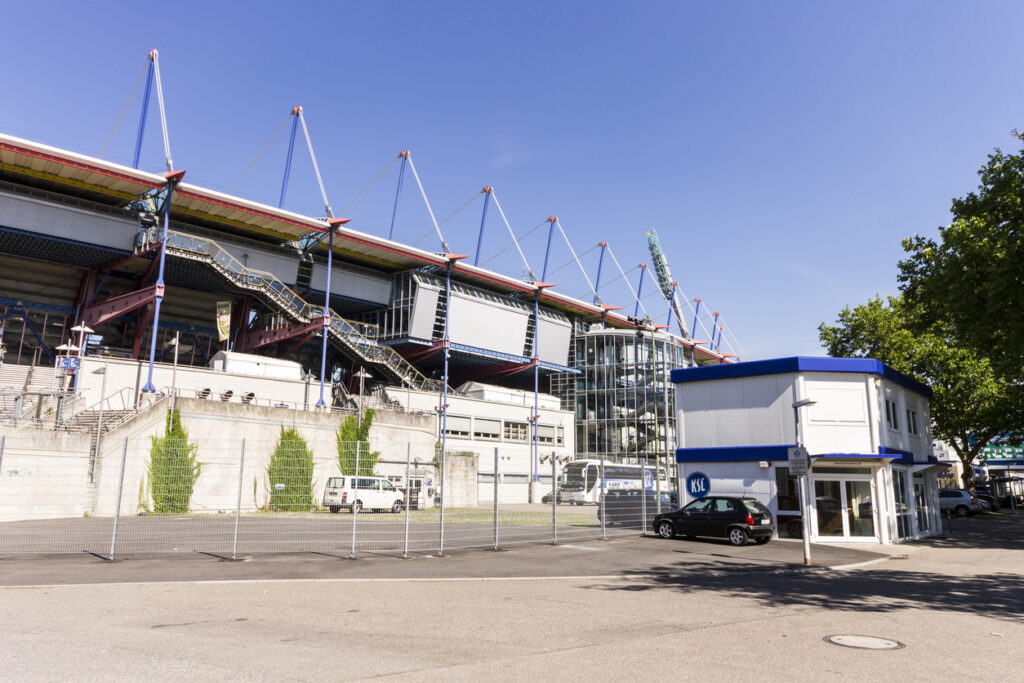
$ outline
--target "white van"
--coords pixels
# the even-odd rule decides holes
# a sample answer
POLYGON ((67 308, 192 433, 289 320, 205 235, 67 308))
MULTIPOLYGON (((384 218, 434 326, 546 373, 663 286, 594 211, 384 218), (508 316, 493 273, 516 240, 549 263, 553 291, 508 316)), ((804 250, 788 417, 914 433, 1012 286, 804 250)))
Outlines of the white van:
POLYGON ((362 509, 377 510, 388 510, 397 513, 404 509, 404 493, 383 477, 338 476, 329 478, 326 486, 322 505, 329 509, 331 513, 338 513, 343 507, 354 513, 362 509))

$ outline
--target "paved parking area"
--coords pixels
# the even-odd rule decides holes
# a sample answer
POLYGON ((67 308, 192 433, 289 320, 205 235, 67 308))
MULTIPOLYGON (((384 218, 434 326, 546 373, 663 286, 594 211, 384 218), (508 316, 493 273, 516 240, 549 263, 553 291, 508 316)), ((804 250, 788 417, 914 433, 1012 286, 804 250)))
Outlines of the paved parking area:
MULTIPOLYGON (((547 545, 529 544, 501 550, 453 550, 440 557, 431 553, 410 553, 408 560, 389 554, 360 553, 355 560, 348 559, 348 551, 262 554, 246 556, 234 562, 219 556, 194 552, 125 555, 113 562, 85 553, 50 555, 12 555, 0 557, 0 585, 22 585, 213 580, 348 579, 430 579, 636 575, 650 572, 655 567, 683 573, 712 568, 733 571, 803 569, 802 546, 799 542, 774 541, 766 545, 731 546, 726 541, 706 540, 661 539, 653 536, 623 536, 604 541, 583 541, 547 545)), ((883 559, 886 555, 866 549, 816 545, 812 545, 812 558, 818 567, 836 567, 883 559)))
POLYGON ((111 564, 88 555, 0 558, 0 602, 4 607, 0 630, 0 668, 10 680, 94 679, 305 681, 367 679, 452 681, 642 677, 699 677, 704 680, 857 680, 899 677, 904 680, 1020 679, 1019 653, 1024 649, 1024 515, 964 520, 947 537, 869 552, 864 549, 813 546, 814 558, 833 567, 859 563, 856 569, 802 569, 800 543, 780 542, 736 548, 717 542, 633 538, 553 546, 532 546, 499 552, 463 552, 440 558, 371 557, 354 561, 312 554, 262 555, 245 562, 224 562, 208 556, 137 556, 111 564), (878 636, 902 642, 902 650, 875 651, 838 647, 823 640, 836 633, 878 636))

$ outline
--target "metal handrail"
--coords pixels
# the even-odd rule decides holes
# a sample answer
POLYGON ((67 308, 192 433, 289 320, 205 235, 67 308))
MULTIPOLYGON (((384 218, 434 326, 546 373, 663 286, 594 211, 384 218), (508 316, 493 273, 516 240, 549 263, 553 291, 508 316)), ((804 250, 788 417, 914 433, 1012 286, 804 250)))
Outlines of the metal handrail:
MULTIPOLYGON (((214 241, 171 231, 168 235, 167 247, 202 257, 226 276, 240 286, 247 289, 257 289, 278 303, 298 321, 309 322, 322 316, 322 307, 310 304, 296 294, 283 282, 270 273, 248 268, 214 241)), ((441 381, 429 379, 391 348, 377 344, 377 326, 346 320, 329 309, 330 318, 328 329, 342 342, 367 361, 386 365, 401 380, 415 388, 431 391, 439 391, 442 387, 441 381)))

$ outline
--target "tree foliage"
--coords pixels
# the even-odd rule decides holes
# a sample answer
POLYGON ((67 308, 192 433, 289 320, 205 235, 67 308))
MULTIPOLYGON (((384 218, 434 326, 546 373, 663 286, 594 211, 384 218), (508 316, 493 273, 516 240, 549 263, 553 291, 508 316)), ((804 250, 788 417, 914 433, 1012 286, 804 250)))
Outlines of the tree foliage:
POLYGON ((336 435, 339 470, 342 475, 373 476, 380 452, 370 452, 368 436, 375 414, 374 409, 365 409, 361 426, 355 416, 348 416, 342 420, 336 435))
POLYGON ((269 509, 273 511, 308 511, 314 507, 314 498, 312 482, 313 472, 313 455, 305 440, 294 427, 290 428, 282 427, 278 443, 270 459, 267 470, 267 476, 270 490, 269 509))
POLYGON ((835 325, 819 325, 821 342, 832 356, 871 356, 930 385, 935 395, 931 403, 934 435, 950 444, 964 464, 964 486, 973 487, 972 465, 976 456, 992 439, 1015 440, 1024 438, 1024 301, 1024 152, 1010 155, 996 149, 979 172, 981 183, 978 190, 952 202, 952 224, 940 229, 938 239, 915 236, 902 241, 909 258, 899 262, 900 297, 871 299, 867 304, 842 310, 835 325))
POLYGON ((175 410, 167 413, 164 437, 151 437, 150 458, 147 471, 153 510, 156 514, 183 514, 188 512, 195 483, 200 475, 200 464, 196 461, 197 445, 188 443, 188 435, 182 427, 179 411, 175 410))
POLYGON ((963 342, 986 353, 999 374, 1019 382, 1023 380, 1022 343, 1024 339, 1024 150, 1013 155, 996 150, 979 172, 981 183, 978 190, 952 202, 952 224, 939 229, 939 240, 918 236, 906 239, 903 244, 909 258, 899 263, 899 280, 906 303, 918 309, 924 323, 949 325, 963 342))

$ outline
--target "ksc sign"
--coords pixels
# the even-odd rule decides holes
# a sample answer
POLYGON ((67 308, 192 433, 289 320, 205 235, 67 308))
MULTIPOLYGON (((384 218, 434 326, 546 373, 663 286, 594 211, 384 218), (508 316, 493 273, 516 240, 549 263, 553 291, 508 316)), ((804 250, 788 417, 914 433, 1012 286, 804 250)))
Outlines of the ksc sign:
POLYGON ((706 496, 710 493, 710 480, 708 476, 701 472, 694 472, 687 477, 686 482, 686 492, 693 498, 702 498, 706 496))

